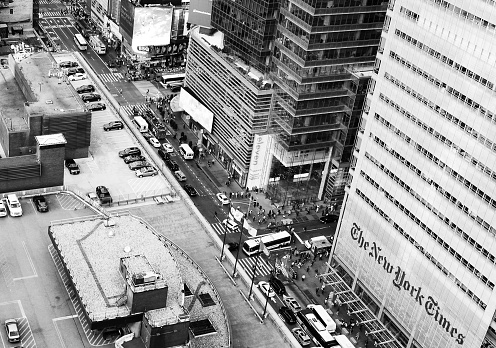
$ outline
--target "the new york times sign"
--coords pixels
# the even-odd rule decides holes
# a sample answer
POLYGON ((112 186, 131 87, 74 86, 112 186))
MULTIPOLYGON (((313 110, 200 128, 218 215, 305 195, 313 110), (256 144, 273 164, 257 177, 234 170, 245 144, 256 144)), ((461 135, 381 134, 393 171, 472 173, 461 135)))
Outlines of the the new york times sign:
POLYGON ((390 274, 394 274, 393 284, 398 291, 406 291, 419 306, 423 307, 428 316, 433 317, 437 324, 443 328, 459 345, 463 345, 466 335, 459 333, 457 328, 453 326, 449 320, 441 313, 441 309, 434 297, 425 295, 422 291, 422 287, 416 287, 409 281, 405 272, 400 266, 396 266, 391 263, 386 256, 381 253, 382 249, 375 241, 368 241, 364 238, 363 231, 354 223, 350 231, 352 239, 357 242, 359 248, 368 252, 368 256, 374 260, 379 265, 383 267, 384 272, 390 274))

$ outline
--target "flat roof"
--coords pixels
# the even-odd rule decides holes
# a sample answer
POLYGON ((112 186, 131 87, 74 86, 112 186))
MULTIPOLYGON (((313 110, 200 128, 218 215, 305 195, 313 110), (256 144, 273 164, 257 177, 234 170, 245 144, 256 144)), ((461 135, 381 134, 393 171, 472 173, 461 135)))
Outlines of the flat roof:
POLYGON ((54 76, 50 77, 50 73, 54 72, 53 67, 55 61, 49 52, 39 52, 28 56, 16 54, 14 56, 21 71, 28 82, 32 93, 35 97, 36 101, 30 103, 26 107, 30 114, 40 113, 55 114, 71 111, 84 111, 84 107, 83 103, 69 82, 54 76))
POLYGON ((0 69, 0 77, 2 80, 2 88, 0 88, 0 116, 7 129, 13 131, 28 130, 27 115, 24 104, 27 100, 24 96, 15 79, 10 69, 0 69))

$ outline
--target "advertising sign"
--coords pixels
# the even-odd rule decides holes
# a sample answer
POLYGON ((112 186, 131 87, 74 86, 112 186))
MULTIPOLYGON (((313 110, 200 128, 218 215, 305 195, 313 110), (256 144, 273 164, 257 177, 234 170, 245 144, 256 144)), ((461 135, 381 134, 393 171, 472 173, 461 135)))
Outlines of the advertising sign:
POLYGON ((206 27, 211 27, 212 0, 191 0, 189 10, 189 18, 188 20, 190 24, 206 27))
POLYGON ((134 18, 134 14, 135 6, 128 0, 121 0, 120 21, 120 29, 119 31, 130 44, 133 36, 134 18))
POLYGON ((270 162, 269 164, 270 156, 271 140, 270 135, 260 135, 256 134, 254 140, 251 158, 248 176, 246 185, 248 188, 259 187, 264 187, 266 183, 265 177, 266 178, 270 171, 270 162))
POLYGON ((180 99, 179 106, 182 108, 197 122, 210 133, 212 131, 213 121, 213 113, 210 111, 185 90, 182 87, 180 94, 180 99))
POLYGON ((156 7, 136 7, 134 11, 134 20, 132 42, 132 48, 136 51, 138 46, 164 46, 170 44, 173 7, 164 7, 158 6, 156 7))

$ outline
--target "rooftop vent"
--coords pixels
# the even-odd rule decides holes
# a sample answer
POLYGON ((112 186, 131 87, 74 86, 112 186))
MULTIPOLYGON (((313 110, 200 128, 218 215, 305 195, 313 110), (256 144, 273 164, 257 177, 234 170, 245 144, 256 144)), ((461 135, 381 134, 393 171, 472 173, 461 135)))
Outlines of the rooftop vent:
POLYGON ((216 330, 208 319, 203 319, 205 320, 201 320, 194 322, 190 322, 189 328, 194 336, 194 337, 198 337, 210 334, 216 333, 216 330))

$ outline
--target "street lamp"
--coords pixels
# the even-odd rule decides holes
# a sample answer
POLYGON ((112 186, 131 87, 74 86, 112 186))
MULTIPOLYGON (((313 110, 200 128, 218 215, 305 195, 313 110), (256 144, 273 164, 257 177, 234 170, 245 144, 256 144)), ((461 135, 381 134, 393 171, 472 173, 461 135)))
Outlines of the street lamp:
POLYGON ((215 214, 215 218, 220 222, 224 229, 223 245, 222 246, 220 258, 221 262, 223 261, 224 253, 225 244, 226 240, 227 232, 227 227, 223 224, 222 223, 217 216, 217 214, 215 214))
POLYGON ((256 272, 258 268, 258 266, 259 258, 256 258, 256 262, 254 266, 253 267, 252 271, 253 271, 251 283, 250 287, 250 291, 248 297, 250 300, 251 298, 253 289, 254 279, 255 281, 256 272))
POLYGON ((268 282, 269 286, 269 288, 266 295, 266 301, 264 307, 264 311, 262 316, 261 323, 263 323, 266 315, 267 308, 269 297, 270 291, 272 290, 272 286, 271 286, 270 282, 268 282))
POLYGON ((237 278, 237 274, 236 269, 239 257, 239 253, 241 248, 241 241, 243 234, 243 225, 245 220, 244 216, 241 220, 240 236, 238 244, 238 248, 237 252, 236 259, 234 266, 233 274, 233 278, 237 278))

